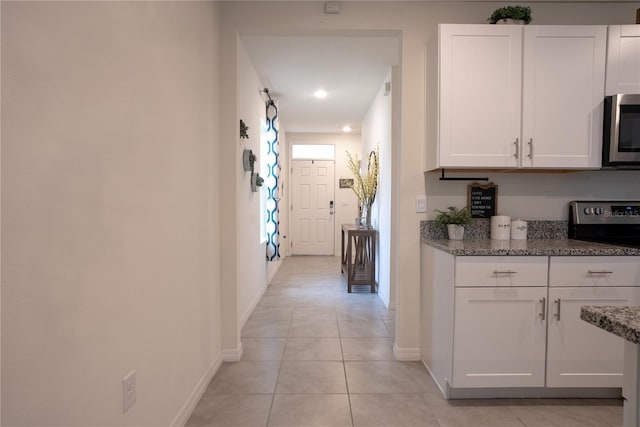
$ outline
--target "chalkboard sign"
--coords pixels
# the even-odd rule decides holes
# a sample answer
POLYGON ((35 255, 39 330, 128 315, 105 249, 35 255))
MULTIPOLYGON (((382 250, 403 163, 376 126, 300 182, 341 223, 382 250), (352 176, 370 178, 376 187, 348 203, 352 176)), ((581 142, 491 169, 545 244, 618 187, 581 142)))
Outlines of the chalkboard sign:
POLYGON ((473 218, 488 218, 497 215, 497 186, 492 183, 485 185, 477 183, 468 184, 468 208, 473 218))

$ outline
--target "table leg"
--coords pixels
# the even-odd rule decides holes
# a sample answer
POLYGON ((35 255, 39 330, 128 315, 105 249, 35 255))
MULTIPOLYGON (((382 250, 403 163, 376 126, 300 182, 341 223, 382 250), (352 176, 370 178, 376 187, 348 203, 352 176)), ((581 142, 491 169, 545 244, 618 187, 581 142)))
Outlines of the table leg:
POLYGON ((348 289, 348 293, 352 293, 352 274, 353 270, 352 255, 352 246, 351 235, 346 238, 348 239, 347 246, 347 258, 346 262, 347 266, 347 275, 348 289))

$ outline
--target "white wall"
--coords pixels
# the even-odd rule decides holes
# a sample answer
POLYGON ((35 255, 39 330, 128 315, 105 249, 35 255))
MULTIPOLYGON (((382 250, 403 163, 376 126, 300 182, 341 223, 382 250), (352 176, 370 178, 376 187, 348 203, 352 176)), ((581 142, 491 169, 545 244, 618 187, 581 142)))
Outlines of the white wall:
MULTIPOLYGON (((398 110, 402 116, 393 155, 391 282, 397 286, 396 356, 415 359, 419 341, 419 221, 427 215, 414 213, 414 196, 425 192, 421 152, 425 142, 424 47, 439 22, 482 23, 501 2, 343 2, 341 15, 325 15, 319 2, 1 2, 2 11, 2 423, 36 425, 166 425, 188 412, 185 406, 201 381, 214 371, 222 349, 237 353, 239 342, 238 268, 244 261, 238 247, 240 224, 236 199, 241 186, 237 99, 238 34, 343 34, 354 30, 402 32, 401 86, 398 110), (138 371, 138 402, 125 416, 121 412, 121 380, 132 368, 138 371)), ((580 174, 547 177, 545 186, 566 191, 561 201, 541 191, 531 198, 517 198, 539 179, 536 175, 495 178, 515 213, 548 207, 554 218, 561 216, 565 198, 587 195, 598 197, 613 187, 620 197, 634 197, 635 172, 610 175, 605 186, 598 175, 586 175, 597 190, 580 183, 580 174)), ((637 3, 603 2, 531 3, 535 24, 633 24, 637 3)), ((463 197, 463 188, 445 187, 430 192, 430 204, 446 203, 436 197, 463 197)), ((243 264, 249 269, 264 266, 258 261, 243 264)))
POLYGON ((376 276, 378 283, 378 294, 387 307, 395 308, 395 287, 391 286, 390 276, 391 224, 391 207, 392 203, 391 194, 392 160, 392 93, 384 91, 387 81, 391 86, 392 78, 391 69, 383 82, 362 122, 362 146, 363 170, 367 169, 369 153, 379 147, 379 179, 377 195, 372 211, 372 224, 378 231, 378 236, 376 272, 376 276))
POLYGON ((219 126, 217 101, 218 5, 208 2, 2 2, 2 425, 85 425, 152 426, 184 421, 199 391, 221 360, 219 249, 220 232, 217 169, 221 157, 216 130, 219 126), (137 372, 137 403, 123 415, 121 379, 134 368, 137 372))
MULTIPOLYGON (((287 133, 287 139, 289 147, 293 145, 316 144, 321 145, 326 144, 335 145, 335 170, 334 231, 334 255, 339 257, 341 249, 341 224, 346 223, 350 224, 355 222, 355 218, 358 217, 358 200, 354 193, 351 189, 344 189, 339 188, 338 180, 342 178, 352 178, 353 176, 347 166, 347 160, 346 151, 361 158, 361 135, 355 134, 287 133)), ((288 245, 291 238, 287 238, 288 245)), ((287 173, 288 178, 291 175, 287 173)), ((291 169, 286 169, 287 172, 291 169)))
MULTIPOLYGON (((431 35, 436 34, 437 23, 485 23, 491 12, 504 4, 501 2, 343 2, 341 14, 327 16, 317 2, 229 2, 224 4, 225 22, 225 33, 234 34, 238 33, 255 35, 318 34, 336 35, 360 30, 366 32, 402 32, 402 61, 399 74, 401 83, 400 105, 401 123, 397 134, 400 144, 394 144, 393 154, 394 170, 393 181, 392 228, 391 281, 396 284, 397 312, 395 349, 397 358, 410 359, 419 357, 419 291, 420 253, 419 221, 427 215, 415 213, 415 196, 425 192, 423 170, 423 151, 426 139, 425 46, 431 35)), ((535 24, 625 24, 634 22, 637 3, 603 2, 530 3, 535 24)), ((556 185, 565 186, 561 176, 556 185)), ((233 45, 225 43, 225 50, 233 45)), ((625 185, 621 179, 617 185, 625 185)))
MULTIPOLYGON (((640 171, 597 171, 566 173, 486 173, 481 170, 471 173, 451 173, 450 176, 487 177, 498 186, 498 205, 499 213, 516 218, 538 220, 568 220, 568 202, 572 200, 619 199, 640 199, 640 188, 635 184, 640 178, 640 171)), ((440 174, 436 172, 425 173, 425 182, 427 194, 428 214, 429 219, 435 218, 434 209, 445 209, 449 206, 467 206, 467 186, 471 181, 464 182, 454 181, 439 181, 440 174)))
POLYGON ((238 312, 240 327, 245 323, 267 286, 266 244, 260 237, 260 222, 264 220, 265 213, 260 211, 260 194, 267 189, 259 186, 257 192, 253 192, 250 187, 251 173, 244 171, 242 163, 242 153, 244 149, 251 149, 258 158, 254 166, 256 172, 260 172, 260 137, 261 121, 265 122, 266 112, 265 103, 259 93, 265 86, 261 82, 241 41, 238 46, 237 120, 236 125, 242 119, 249 128, 249 139, 241 139, 238 132, 235 158, 236 180, 236 214, 237 228, 236 232, 237 272, 238 312))

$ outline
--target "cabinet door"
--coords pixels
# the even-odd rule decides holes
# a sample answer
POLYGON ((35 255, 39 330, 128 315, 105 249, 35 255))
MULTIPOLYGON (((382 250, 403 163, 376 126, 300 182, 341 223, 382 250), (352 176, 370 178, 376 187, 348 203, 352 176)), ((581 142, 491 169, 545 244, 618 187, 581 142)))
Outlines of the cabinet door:
POLYGON ((501 287, 499 288, 456 288, 455 294, 453 387, 544 387, 546 322, 545 318, 546 288, 501 287))
POLYGON ((612 334, 587 323, 580 319, 580 308, 584 305, 637 305, 640 301, 640 288, 632 287, 573 287, 568 288, 549 288, 549 297, 547 360, 547 387, 622 387, 624 340, 612 334))
POLYGON ((601 152, 606 44, 606 26, 527 26, 524 31, 522 146, 522 167, 543 168, 599 168, 601 164, 601 152))
POLYGON ((607 70, 606 95, 623 94, 633 94, 640 93, 640 26, 635 25, 613 26, 609 26, 608 48, 607 55, 607 70))
POLYGON ((440 167, 517 167, 516 146, 520 135, 522 27, 510 26, 467 25, 439 25, 439 135, 438 154, 440 167))

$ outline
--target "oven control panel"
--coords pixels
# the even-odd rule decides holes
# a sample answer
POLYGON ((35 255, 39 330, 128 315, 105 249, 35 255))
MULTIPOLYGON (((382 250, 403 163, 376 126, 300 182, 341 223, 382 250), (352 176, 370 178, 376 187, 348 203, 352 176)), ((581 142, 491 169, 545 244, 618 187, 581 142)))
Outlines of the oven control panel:
POLYGON ((574 224, 640 224, 640 201, 573 201, 569 203, 571 219, 574 224))

